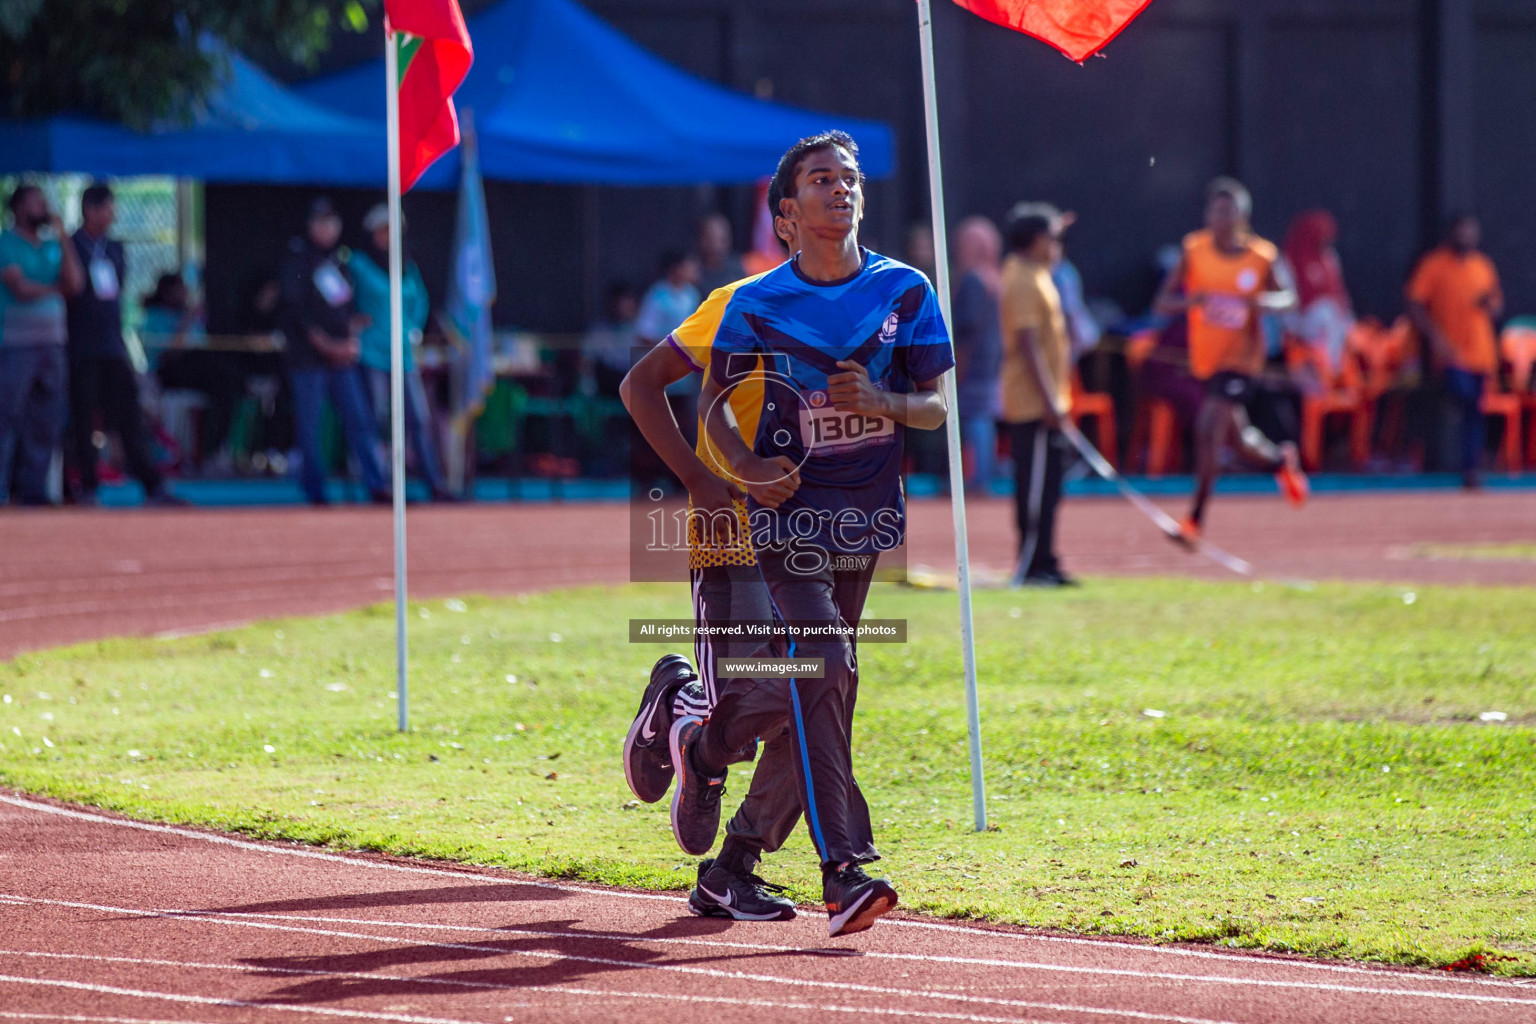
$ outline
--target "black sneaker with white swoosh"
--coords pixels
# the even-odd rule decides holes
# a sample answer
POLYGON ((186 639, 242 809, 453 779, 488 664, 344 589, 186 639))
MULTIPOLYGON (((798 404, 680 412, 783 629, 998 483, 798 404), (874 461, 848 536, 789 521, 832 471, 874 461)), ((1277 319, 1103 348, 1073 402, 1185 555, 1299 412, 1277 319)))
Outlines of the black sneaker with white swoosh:
POLYGON ((669 735, 674 720, 673 713, 674 698, 679 691, 698 679, 689 659, 677 654, 668 654, 658 660, 652 670, 636 716, 627 734, 623 750, 626 780, 635 796, 648 803, 657 802, 666 795, 675 775, 670 756, 669 735))
POLYGON ((688 899, 689 910, 696 915, 710 917, 727 917, 743 921, 779 921, 793 919, 796 915, 795 903, 779 894, 784 891, 782 887, 767 882, 755 874, 738 875, 717 864, 713 857, 700 862, 696 885, 688 899))

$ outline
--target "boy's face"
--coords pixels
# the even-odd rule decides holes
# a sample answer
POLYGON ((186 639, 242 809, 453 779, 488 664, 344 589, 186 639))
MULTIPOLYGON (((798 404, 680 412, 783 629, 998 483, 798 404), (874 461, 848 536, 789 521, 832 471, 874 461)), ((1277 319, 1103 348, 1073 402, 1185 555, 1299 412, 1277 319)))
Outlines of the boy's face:
POLYGON ((830 146, 805 154, 795 173, 795 195, 781 202, 786 219, 794 222, 802 239, 806 233, 824 237, 846 236, 854 232, 863 216, 864 202, 860 171, 852 156, 840 147, 830 146))

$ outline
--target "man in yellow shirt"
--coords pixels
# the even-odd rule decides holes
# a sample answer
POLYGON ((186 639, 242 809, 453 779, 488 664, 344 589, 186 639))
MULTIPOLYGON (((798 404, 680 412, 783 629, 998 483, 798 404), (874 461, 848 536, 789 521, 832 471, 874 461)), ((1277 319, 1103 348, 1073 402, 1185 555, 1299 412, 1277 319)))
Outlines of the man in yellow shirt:
POLYGON ((1077 582, 1062 571, 1054 548, 1055 519, 1061 493, 1067 442, 1060 427, 1071 406, 1071 347, 1060 296, 1050 274, 1062 255, 1063 215, 1047 203, 1019 203, 1010 213, 1005 226, 1010 251, 1003 265, 999 301, 1003 354, 1001 370, 1002 406, 1015 468, 1015 504, 1020 546, 1012 586, 1067 586, 1077 582))
POLYGON ((1479 251, 1480 225, 1475 216, 1466 213, 1452 220, 1444 243, 1421 259, 1407 287, 1409 317, 1428 341, 1442 371, 1446 389, 1460 410, 1460 468, 1466 488, 1477 487, 1477 472, 1484 446, 1484 422, 1481 401, 1487 378, 1499 368, 1493 320, 1502 314, 1503 297, 1497 271, 1489 258, 1479 251))
POLYGON ((1180 263, 1165 279, 1154 306, 1159 313, 1187 316, 1191 374, 1205 385, 1205 396, 1195 423, 1197 485, 1189 515, 1180 526, 1184 539, 1192 541, 1201 534, 1205 510, 1218 474, 1221 449, 1227 445, 1249 466, 1274 473, 1283 494, 1297 507, 1305 502, 1309 488, 1293 443, 1276 444, 1250 423, 1246 407, 1255 397, 1255 378, 1265 365, 1261 318, 1265 313, 1281 313, 1293 307, 1297 298, 1274 245, 1254 233, 1249 224, 1253 200, 1244 185, 1231 178, 1221 177, 1208 185, 1204 229, 1185 236, 1180 263))
MULTIPOLYGON (((673 415, 666 393, 668 386, 695 373, 708 373, 715 335, 735 290, 759 274, 716 289, 688 319, 642 357, 623 380, 619 391, 640 432, 689 490, 689 566, 697 626, 773 622, 774 611, 748 535, 744 494, 701 422, 696 446, 690 446, 673 415)), ((717 857, 703 860, 688 904, 693 914, 748 920, 787 920, 796 916, 794 904, 754 873, 764 853, 776 851, 793 831, 801 816, 788 734, 766 738, 747 798, 727 826, 727 837, 717 857)), ((716 700, 715 659, 758 655, 757 642, 717 642, 702 634, 695 642, 696 669, 682 654, 666 654, 656 662, 624 745, 624 774, 637 798, 654 803, 667 794, 675 773, 668 742, 673 722, 685 715, 707 718, 716 700)), ((733 390, 729 402, 732 417, 744 433, 755 434, 763 396, 762 381, 747 381, 733 390)), ((774 228, 788 251, 797 249, 795 224, 776 216, 774 228)), ((769 195, 769 208, 777 208, 776 196, 769 195)))

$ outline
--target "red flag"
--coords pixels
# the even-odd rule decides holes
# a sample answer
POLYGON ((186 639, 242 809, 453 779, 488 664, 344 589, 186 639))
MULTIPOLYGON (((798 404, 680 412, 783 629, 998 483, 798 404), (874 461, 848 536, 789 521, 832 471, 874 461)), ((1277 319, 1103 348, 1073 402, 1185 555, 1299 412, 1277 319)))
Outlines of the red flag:
POLYGON ((473 61, 473 48, 457 0, 385 0, 386 34, 398 47, 399 132, 401 188, 407 191, 436 159, 456 146, 461 139, 452 94, 463 81, 473 61))
POLYGON ((1075 61, 1081 62, 1102 49, 1145 9, 1151 0, 954 0, 962 7, 985 19, 1047 42, 1075 61))

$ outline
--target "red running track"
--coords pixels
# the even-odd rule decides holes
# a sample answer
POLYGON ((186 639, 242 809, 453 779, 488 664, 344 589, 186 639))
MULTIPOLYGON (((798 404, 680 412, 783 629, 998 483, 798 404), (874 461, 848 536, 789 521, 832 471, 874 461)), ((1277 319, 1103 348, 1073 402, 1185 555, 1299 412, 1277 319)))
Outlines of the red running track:
MULTIPOLYGON (((201 630, 261 618, 338 611, 391 598, 391 536, 388 509, 339 509, 0 511, 0 656, 117 635, 201 630)), ((1299 513, 1272 497, 1223 497, 1213 506, 1210 538, 1254 563, 1259 575, 1288 578, 1536 585, 1536 559, 1497 561, 1418 558, 1419 544, 1536 542, 1536 492, 1442 493, 1324 496, 1299 513)), ((570 585, 624 582, 629 572, 629 525, 623 503, 413 508, 408 515, 411 594, 423 598, 470 593, 505 594, 570 585)), ((1093 575, 1190 575, 1228 579, 1224 571, 1178 549, 1119 499, 1083 499, 1064 504, 1060 528, 1063 559, 1071 571, 1093 575)), ((1014 545, 1011 502, 992 499, 971 503, 969 523, 972 556, 979 580, 1007 575, 1014 545)), ((953 569, 955 555, 948 502, 912 501, 909 563, 953 569)))
POLYGON ((896 916, 857 936, 828 940, 825 917, 809 912, 793 922, 746 925, 689 917, 679 896, 597 889, 489 871, 326 852, 134 822, 0 792, 0 1020, 152 1022, 384 1021, 408 1024, 663 1020, 673 1024, 807 1020, 1231 1024, 1536 1024, 1536 987, 1516 982, 974 927, 896 916))
MULTIPOLYGON (((680 896, 570 886, 497 872, 330 853, 128 821, 0 792, 0 1020, 147 1023, 367 1020, 430 1024, 658 1019, 670 1022, 868 1019, 1086 1024, 1090 1022, 1536 1024, 1536 986, 1510 982, 896 918, 854 938, 827 940, 824 917, 809 912, 791 924, 733 925, 688 917, 680 896)), ((327 511, 6 513, 0 516, 0 655, 114 635, 192 631, 264 617, 334 611, 388 598, 390 564, 388 514, 369 509, 327 511)), ((1436 494, 1321 499, 1300 515, 1269 499, 1224 499, 1217 507, 1211 538, 1252 560, 1263 575, 1449 583, 1536 584, 1536 562, 1420 558, 1417 544, 1532 542, 1536 496, 1436 494)), ((623 581, 628 570, 627 526, 622 505, 429 509, 411 513, 412 593, 423 597, 623 581)), ((1065 508, 1062 546, 1071 569, 1090 574, 1222 574, 1172 547, 1118 501, 1080 501, 1065 508)), ((970 529, 979 576, 1005 573, 1012 545, 1008 503, 977 503, 970 529)), ((947 504, 914 502, 911 562, 953 567, 947 504)))

